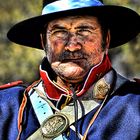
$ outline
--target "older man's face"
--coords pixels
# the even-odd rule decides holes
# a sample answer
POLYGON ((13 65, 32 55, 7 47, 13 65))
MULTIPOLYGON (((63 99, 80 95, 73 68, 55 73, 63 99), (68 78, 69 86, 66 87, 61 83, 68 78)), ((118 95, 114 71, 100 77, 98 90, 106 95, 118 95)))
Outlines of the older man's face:
POLYGON ((96 17, 88 16, 75 16, 71 17, 63 18, 51 21, 48 25, 47 32, 47 52, 47 57, 50 63, 52 68, 60 78, 70 82, 78 82, 82 80, 92 67, 96 65, 101 62, 102 58, 103 58, 104 52, 102 48, 102 38, 101 27, 96 17))

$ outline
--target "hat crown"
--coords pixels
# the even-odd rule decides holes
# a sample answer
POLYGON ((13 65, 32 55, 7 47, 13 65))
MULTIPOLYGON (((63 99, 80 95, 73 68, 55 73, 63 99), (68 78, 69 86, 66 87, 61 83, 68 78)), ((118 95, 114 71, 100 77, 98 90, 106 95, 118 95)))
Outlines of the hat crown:
POLYGON ((42 15, 54 13, 59 12, 70 10, 72 10, 80 8, 90 7, 99 6, 103 6, 104 4, 103 5, 102 0, 43 0, 43 4, 42 15))
MULTIPOLYGON (((55 1, 58 1, 56 0, 43 0, 43 7, 47 6, 46 5, 55 1)), ((103 3, 103 0, 99 0, 99 1, 103 3)))

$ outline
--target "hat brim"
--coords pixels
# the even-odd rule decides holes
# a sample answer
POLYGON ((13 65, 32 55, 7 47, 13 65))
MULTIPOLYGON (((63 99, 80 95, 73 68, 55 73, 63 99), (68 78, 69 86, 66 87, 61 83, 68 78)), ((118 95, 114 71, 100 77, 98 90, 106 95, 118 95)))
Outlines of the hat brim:
POLYGON ((75 9, 71 10, 67 10, 59 12, 49 14, 45 15, 42 15, 28 19, 18 23, 10 29, 7 35, 10 40, 18 44, 34 48, 42 49, 41 45, 40 34, 42 31, 45 25, 52 20, 62 17, 64 17, 74 15, 89 15, 98 16, 102 18, 107 26, 108 26, 110 30, 111 36, 110 48, 113 48, 121 45, 128 42, 129 41, 135 37, 140 31, 140 16, 134 11, 128 8, 120 6, 106 5, 105 6, 101 6, 89 7, 75 9))

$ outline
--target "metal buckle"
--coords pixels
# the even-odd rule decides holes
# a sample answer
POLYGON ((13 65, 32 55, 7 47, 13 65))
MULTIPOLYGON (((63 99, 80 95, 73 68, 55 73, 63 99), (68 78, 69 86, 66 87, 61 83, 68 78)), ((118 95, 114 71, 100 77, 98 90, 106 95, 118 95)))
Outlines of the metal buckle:
POLYGON ((53 138, 51 139, 55 138, 60 135, 67 129, 69 125, 69 121, 67 117, 63 114, 61 113, 56 113, 58 114, 54 114, 49 117, 45 120, 44 121, 41 126, 41 132, 44 137, 49 138, 53 138))

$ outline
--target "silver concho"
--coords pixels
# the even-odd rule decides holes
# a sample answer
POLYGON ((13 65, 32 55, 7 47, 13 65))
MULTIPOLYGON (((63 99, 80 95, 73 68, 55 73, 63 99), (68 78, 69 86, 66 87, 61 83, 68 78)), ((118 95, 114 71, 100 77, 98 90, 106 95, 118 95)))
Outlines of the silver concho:
POLYGON ((52 115, 43 122, 41 126, 41 131, 43 136, 47 138, 54 138, 60 135, 67 129, 69 125, 69 121, 67 117, 63 114, 59 113, 55 114, 52 115))

